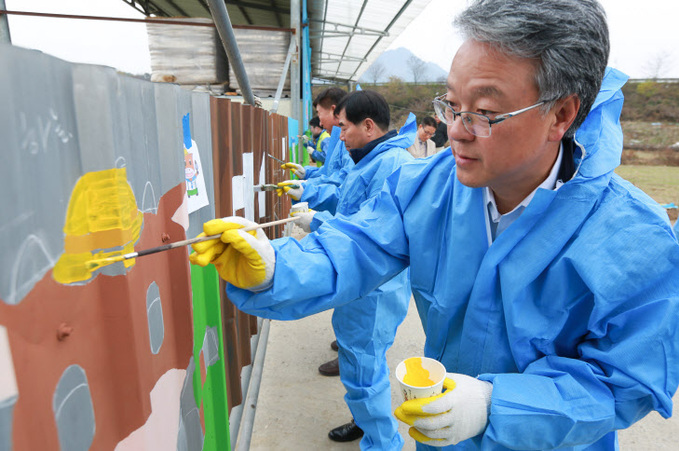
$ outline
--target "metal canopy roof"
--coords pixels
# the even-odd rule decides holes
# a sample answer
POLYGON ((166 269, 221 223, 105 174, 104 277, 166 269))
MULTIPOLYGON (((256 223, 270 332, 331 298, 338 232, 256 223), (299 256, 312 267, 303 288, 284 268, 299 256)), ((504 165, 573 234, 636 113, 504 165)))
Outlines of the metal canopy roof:
POLYGON ((312 73, 314 77, 332 80, 356 80, 405 28, 412 20, 418 16, 430 0, 310 0, 309 10, 310 33, 312 52, 312 73))
MULTIPOLYGON (((431 0, 307 0, 311 49, 312 77, 334 81, 355 81, 414 18, 418 16, 431 0)), ((226 2, 228 12, 233 25, 243 25, 285 28, 290 28, 290 0, 248 0, 226 2)), ((211 17, 206 0, 121 0, 148 16, 175 17, 211 17)))

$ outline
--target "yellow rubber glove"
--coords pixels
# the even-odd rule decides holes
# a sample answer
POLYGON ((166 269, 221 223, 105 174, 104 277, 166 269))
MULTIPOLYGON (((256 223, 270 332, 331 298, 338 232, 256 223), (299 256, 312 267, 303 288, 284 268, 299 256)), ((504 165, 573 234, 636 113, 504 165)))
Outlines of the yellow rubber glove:
POLYGON ((283 169, 288 169, 293 171, 294 175, 298 177, 303 180, 306 176, 306 172, 305 168, 301 165, 294 163, 285 163, 281 165, 282 170, 283 169))
POLYGON ((440 447, 456 444, 482 433, 487 426, 490 409, 492 390, 492 384, 462 374, 448 373, 444 383, 444 392, 440 395, 427 398, 408 400, 395 410, 394 415, 401 421, 413 427, 409 428, 409 435, 417 441, 431 446, 440 447))
POLYGON ((293 199, 297 201, 301 199, 304 188, 302 182, 295 180, 289 180, 277 184, 278 187, 277 192, 279 197, 284 193, 288 195, 293 199))
POLYGON ((264 232, 260 228, 246 233, 237 229, 257 224, 240 217, 229 217, 208 221, 203 225, 204 232, 198 236, 208 236, 221 234, 220 240, 211 240, 193 244, 194 253, 190 255, 190 261, 196 265, 205 266, 210 263, 214 264, 221 278, 234 286, 255 291, 266 289, 272 284, 275 267, 275 252, 264 232))

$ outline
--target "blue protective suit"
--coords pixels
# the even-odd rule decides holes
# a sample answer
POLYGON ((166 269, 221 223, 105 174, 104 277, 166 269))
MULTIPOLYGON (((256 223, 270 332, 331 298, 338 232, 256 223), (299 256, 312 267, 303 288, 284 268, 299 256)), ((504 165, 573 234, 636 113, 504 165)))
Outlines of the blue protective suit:
MULTIPOLYGON (((309 180, 316 177, 321 174, 318 174, 319 171, 323 166, 320 167, 312 165, 307 165, 309 166, 304 166, 305 170, 305 176, 304 180, 309 180)), ((327 158, 327 153, 326 156, 327 158)))
MULTIPOLYGON (((404 146, 408 141, 413 142, 416 137, 417 127, 416 117, 411 113, 400 130, 398 135, 380 144, 347 171, 341 186, 337 191, 337 196, 334 205, 336 214, 349 215, 357 211, 362 203, 378 194, 381 190, 387 177, 404 163, 412 161, 411 154, 405 155, 401 150, 410 146, 404 146)), ((310 225, 312 231, 316 230, 326 221, 332 218, 333 214, 327 210, 316 213, 310 225)), ((343 152, 348 153, 343 145, 343 152)))
POLYGON ((467 188, 456 179, 454 159, 449 150, 406 165, 389 177, 383 190, 350 218, 333 218, 301 244, 290 240, 275 242, 277 260, 273 286, 260 294, 228 287, 228 296, 238 307, 257 314, 275 315, 293 310, 299 317, 348 303, 410 265, 412 289, 426 336, 424 355, 440 360, 450 372, 465 373, 494 383, 488 427, 484 433, 447 449, 518 449, 525 450, 566 449, 611 450, 617 448, 617 429, 624 429, 654 409, 666 418, 672 414, 672 398, 679 381, 679 248, 662 208, 639 190, 613 173, 620 161, 623 140, 619 120, 623 99, 620 89, 628 77, 609 68, 593 108, 576 134, 575 176, 556 191, 539 189, 521 216, 489 246, 482 188, 467 188), (285 293, 293 283, 305 287, 304 297, 285 293), (294 272, 291 268, 311 268, 294 272))
POLYGON ((310 175, 307 173, 302 196, 299 202, 308 202, 310 208, 319 211, 328 211, 332 214, 336 212, 336 207, 339 197, 339 187, 346 177, 348 172, 354 165, 354 163, 345 147, 344 142, 339 139, 341 131, 339 127, 333 127, 331 136, 324 141, 327 145, 327 150, 326 161, 322 167, 315 171, 310 175))
MULTIPOLYGON (((393 343, 397 329, 406 316, 411 293, 407 268, 354 302, 336 307, 331 321, 339 347, 340 378, 346 389, 345 400, 356 423, 364 432, 360 449, 397 450, 403 447, 403 439, 398 432, 398 425, 392 414, 389 370, 386 359, 386 353, 393 343)), ((413 157, 405 149, 413 143, 416 136, 417 127, 415 115, 411 115, 397 135, 378 144, 354 166, 349 170, 340 190, 336 205, 336 213, 341 216, 355 213, 364 202, 380 192, 387 177, 404 163, 413 161, 413 157)), ((312 230, 318 229, 324 222, 333 218, 332 214, 325 211, 316 213, 310 226, 312 230)), ((294 319, 298 317, 294 310, 262 315, 278 319, 294 319)), ((288 290, 301 290, 292 280, 288 290)))
MULTIPOLYGON (((403 439, 398 432, 398 425, 392 414, 391 403, 391 391, 386 353, 393 343, 397 329, 406 316, 411 293, 407 269, 381 286, 354 302, 335 308, 332 318, 333 327, 339 347, 339 358, 340 378, 346 390, 345 400, 356 423, 365 432, 360 444, 361 449, 388 450, 397 450, 403 447, 403 439)), ((412 115, 397 135, 377 145, 349 171, 341 187, 336 209, 336 214, 349 215, 356 212, 362 203, 379 193, 387 177, 402 164, 414 160, 405 149, 415 140, 416 118, 412 115)), ((310 226, 315 231, 326 221, 334 217, 328 211, 316 213, 310 226)))

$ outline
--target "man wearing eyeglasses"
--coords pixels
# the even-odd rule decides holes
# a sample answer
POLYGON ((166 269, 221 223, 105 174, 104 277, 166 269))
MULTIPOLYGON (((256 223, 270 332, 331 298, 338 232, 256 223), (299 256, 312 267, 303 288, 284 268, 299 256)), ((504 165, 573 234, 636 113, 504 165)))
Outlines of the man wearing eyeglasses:
POLYGON ((434 155, 437 151, 435 143, 431 139, 435 132, 437 124, 435 119, 429 116, 425 116, 420 122, 417 131, 417 137, 414 143, 407 149, 414 158, 422 158, 434 155))
POLYGON ((350 217, 336 217, 300 242, 259 239, 231 230, 221 240, 248 257, 230 264, 258 276, 256 286, 238 288, 229 282, 227 292, 234 304, 250 313, 270 317, 293 308, 300 316, 349 303, 410 265, 412 291, 426 335, 424 355, 440 360, 449 371, 442 396, 405 401, 394 414, 408 425, 419 450, 441 447, 449 449, 528 449, 617 450, 617 433, 654 410, 667 418, 672 414, 672 398, 679 382, 679 249, 666 214, 657 203, 613 172, 620 162, 623 139, 619 121, 626 75, 606 67, 610 48, 605 13, 596 0, 476 0, 455 21, 465 40, 453 60, 444 97, 435 100, 436 113, 448 124, 451 151, 405 165, 388 178, 381 193, 350 217), (291 276, 307 290, 287 293, 291 276), (294 273, 289 268, 312 265, 314 274, 294 273), (256 256, 275 254, 275 263, 256 256))

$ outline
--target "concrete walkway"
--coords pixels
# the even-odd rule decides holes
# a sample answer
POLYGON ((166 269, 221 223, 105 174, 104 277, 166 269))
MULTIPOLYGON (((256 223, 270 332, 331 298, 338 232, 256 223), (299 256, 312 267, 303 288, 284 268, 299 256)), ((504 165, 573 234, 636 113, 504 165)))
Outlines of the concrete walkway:
MULTIPOLYGON (((317 450, 359 450, 359 441, 343 444, 331 441, 327 436, 328 431, 351 420, 351 415, 343 400, 344 389, 338 377, 326 377, 318 374, 318 365, 338 356, 329 346, 334 337, 331 325, 331 312, 324 312, 305 319, 288 322, 271 321, 259 396, 257 404, 250 449, 254 451, 317 450)), ((620 432, 620 449, 639 451, 677 450, 679 441, 679 419, 664 420, 656 413, 652 413, 629 429, 620 432)), ((412 301, 406 319, 398 331, 394 346, 386 353, 392 376, 392 405, 394 410, 400 403, 400 394, 396 391, 398 383, 393 376, 394 368, 402 359, 422 354, 424 339, 422 327, 412 301)), ((400 423, 400 431, 405 441, 404 451, 415 450, 414 442, 407 433, 408 427, 400 423)))

